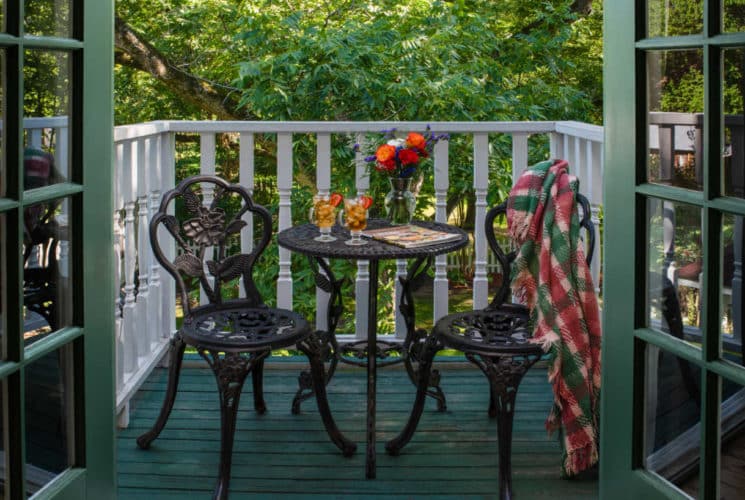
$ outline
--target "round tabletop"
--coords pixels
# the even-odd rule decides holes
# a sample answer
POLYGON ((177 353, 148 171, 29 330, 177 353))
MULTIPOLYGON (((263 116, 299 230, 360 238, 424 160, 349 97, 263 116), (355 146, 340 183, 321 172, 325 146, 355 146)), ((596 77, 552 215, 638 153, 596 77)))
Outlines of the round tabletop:
MULTIPOLYGON (((458 227, 438 222, 414 220, 412 224, 431 229, 460 235, 458 239, 435 244, 411 248, 405 248, 375 240, 366 238, 367 244, 357 246, 347 245, 343 242, 351 238, 348 230, 338 225, 333 226, 331 234, 338 239, 332 242, 318 242, 313 239, 319 235, 319 230, 315 225, 308 223, 283 230, 278 234, 277 239, 279 246, 296 252, 315 257, 366 260, 401 259, 424 257, 444 254, 464 247, 470 242, 467 233, 458 227)), ((368 219, 367 230, 393 227, 390 223, 381 219, 368 219)))

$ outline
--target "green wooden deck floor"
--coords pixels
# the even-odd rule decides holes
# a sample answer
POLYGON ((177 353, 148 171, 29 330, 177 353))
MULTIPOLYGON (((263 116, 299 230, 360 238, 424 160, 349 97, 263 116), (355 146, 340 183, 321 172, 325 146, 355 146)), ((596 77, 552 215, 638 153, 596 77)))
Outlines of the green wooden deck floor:
MULTIPOLYGON (((305 401, 301 415, 290 414, 290 403, 296 387, 298 369, 277 363, 265 372, 265 398, 270 409, 263 417, 254 414, 249 379, 242 395, 232 468, 231 498, 421 498, 436 499, 497 498, 497 466, 496 423, 487 417, 487 382, 476 369, 462 369, 454 363, 440 363, 449 410, 440 414, 430 400, 415 437, 398 458, 384 453, 384 443, 404 426, 415 392, 404 371, 395 367, 379 370, 377 407, 378 429, 378 457, 377 480, 364 479, 365 374, 363 370, 342 368, 329 386, 330 403, 340 429, 360 446, 352 458, 344 458, 328 440, 313 400, 305 401)), ((166 370, 156 369, 133 400, 130 427, 118 433, 118 463, 119 499, 211 498, 219 457, 219 408, 212 371, 194 367, 184 369, 176 404, 164 431, 147 452, 136 448, 135 438, 153 423, 162 401, 167 377, 166 370)), ((542 425, 552 399, 544 368, 536 367, 525 377, 518 398, 513 445, 513 476, 515 495, 520 499, 597 499, 597 479, 563 480, 559 478, 560 453, 556 438, 548 438, 542 425)))

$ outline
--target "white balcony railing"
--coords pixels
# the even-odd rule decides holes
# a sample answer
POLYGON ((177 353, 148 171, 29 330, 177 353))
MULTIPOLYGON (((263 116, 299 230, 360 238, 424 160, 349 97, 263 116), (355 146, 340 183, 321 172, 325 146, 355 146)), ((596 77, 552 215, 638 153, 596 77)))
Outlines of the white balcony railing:
MULTIPOLYGON (((315 135, 317 147, 316 186, 319 192, 328 192, 333 184, 331 172, 331 138, 334 134, 357 135, 389 129, 423 131, 428 124, 423 122, 279 122, 160 121, 115 127, 115 211, 113 215, 117 293, 120 298, 113 308, 116 319, 117 379, 117 409, 122 427, 128 424, 128 402, 150 372, 162 359, 175 328, 175 291, 171 280, 162 273, 150 250, 147 227, 163 193, 175 185, 175 143, 179 134, 199 135, 200 173, 215 174, 217 134, 235 134, 239 142, 239 183, 254 188, 254 135, 268 133, 277 135, 276 179, 278 195, 278 229, 291 226, 292 203, 290 198, 293 179, 293 134, 315 135)), ((602 127, 575 122, 429 122, 432 132, 471 136, 473 145, 473 182, 477 211, 474 235, 474 255, 473 304, 476 309, 487 304, 487 246, 483 231, 489 182, 489 139, 499 134, 511 135, 513 180, 528 166, 529 136, 548 136, 551 157, 568 159, 572 172, 580 177, 582 191, 590 200, 599 237, 598 209, 602 203, 602 127)), ((449 142, 441 141, 435 147, 434 158, 435 220, 444 221, 446 216, 446 199, 449 182, 449 142)), ((448 313, 448 286, 446 257, 437 257, 434 267, 433 306, 435 320, 448 313)), ((275 288, 279 307, 293 308, 293 282, 289 250, 279 249, 279 277, 275 288)), ((66 134, 66 120, 56 118, 27 120, 27 140, 41 146, 45 137, 66 134)), ((338 335, 340 341, 363 337, 366 330, 366 303, 359 301, 355 311, 355 331, 338 335)), ((370 188, 362 153, 356 157, 356 190, 362 194, 370 188)), ((369 279, 367 263, 359 263, 355 286, 356 296, 366 296, 369 279)), ((316 327, 325 328, 326 293, 319 289, 316 293, 316 327)), ((394 338, 403 338, 406 328, 397 312, 394 338)), ((593 272, 597 284, 601 259, 594 259, 593 272)), ((397 263, 397 274, 406 274, 406 260, 397 263)))

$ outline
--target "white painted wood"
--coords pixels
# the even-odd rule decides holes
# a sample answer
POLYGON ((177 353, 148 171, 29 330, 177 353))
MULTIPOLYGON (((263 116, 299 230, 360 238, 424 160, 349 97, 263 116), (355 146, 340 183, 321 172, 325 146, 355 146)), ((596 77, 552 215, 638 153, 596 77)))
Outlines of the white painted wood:
POLYGON ((137 318, 137 347, 138 363, 146 358, 152 347, 149 334, 150 327, 149 308, 149 275, 150 263, 148 258, 150 254, 148 229, 149 219, 149 177, 146 166, 149 159, 148 154, 148 139, 144 138, 136 142, 137 150, 136 162, 137 184, 136 194, 137 200, 137 261, 138 278, 136 304, 137 318))
MULTIPOLYGON (((254 176, 255 172, 254 157, 255 140, 253 133, 241 133, 239 137, 239 183, 248 190, 250 195, 253 196, 254 190, 254 176)), ((254 227, 254 220, 252 215, 248 212, 242 217, 246 224, 241 233, 241 249, 242 253, 248 253, 252 252, 254 245, 253 235, 254 227)), ((245 297, 245 292, 243 278, 239 278, 239 297, 245 297)))
POLYGON ((113 230, 114 234, 114 257, 113 261, 114 289, 115 344, 116 348, 115 365, 117 394, 124 385, 124 355, 125 351, 122 322, 122 304, 120 300, 122 267, 123 235, 123 230, 120 211, 123 206, 122 186, 123 182, 123 144, 119 143, 115 147, 115 164, 113 192, 114 196, 113 230))
MULTIPOLYGON (((279 198, 279 212, 278 231, 289 228, 292 224, 291 209, 291 196, 293 173, 292 133, 278 133, 277 138, 277 182, 279 198)), ((279 247, 279 273, 277 283, 277 303, 279 307, 292 310, 293 286, 291 271, 291 251, 279 247)))
POLYGON ((487 204, 486 200, 488 181, 488 155, 489 139, 487 133, 475 133, 473 139, 474 171, 473 185, 476 199, 476 210, 474 234, 475 246, 474 258, 475 256, 473 287, 473 299, 474 309, 480 309, 486 307, 488 303, 488 283, 486 269, 486 255, 487 247, 485 237, 484 227, 487 204))
MULTIPOLYGON (((330 194, 331 186, 331 137, 329 133, 318 133, 317 138, 316 167, 316 187, 319 195, 326 195, 330 194)), ((327 313, 330 294, 316 286, 316 311, 315 324, 317 329, 324 330, 328 329, 327 313)), ((322 268, 318 271, 323 273, 322 268)))
MULTIPOLYGON (((216 171, 216 167, 215 163, 216 157, 216 141, 214 133, 202 133, 200 136, 200 174, 205 175, 215 175, 216 171)), ((202 201, 204 206, 209 207, 214 199, 214 191, 211 185, 205 183, 202 186, 202 201)), ((200 287, 200 306, 209 303, 209 299, 203 288, 200 287)), ((215 281, 213 277, 205 267, 205 274, 210 286, 214 287, 215 281)), ((212 246, 206 249, 206 255, 210 256, 214 250, 212 246)))
MULTIPOLYGON (((435 222, 447 222, 447 191, 449 184, 449 141, 442 140, 435 144, 434 151, 434 178, 435 200, 435 222)), ((448 314, 448 291, 449 283, 447 277, 447 255, 436 256, 435 263, 435 269, 433 285, 433 322, 448 314)))
MULTIPOLYGON (((167 132, 160 135, 160 163, 162 171, 161 182, 161 189, 164 194, 175 187, 175 134, 167 132)), ((165 341, 170 339, 176 330, 176 285, 171 275, 166 275, 162 283, 162 291, 163 333, 165 341)), ((176 255, 176 245, 171 237, 160 238, 164 243, 162 249, 166 259, 173 261, 176 255)), ((169 210, 169 214, 173 214, 173 206, 169 210)), ((160 231, 165 232, 162 227, 160 231)))
MULTIPOLYGON (((369 266, 369 261, 358 261, 357 266, 357 275, 355 281, 355 337, 358 339, 365 339, 368 325, 368 301, 370 281, 369 266)), ((367 194, 370 179, 367 164, 364 160, 364 154, 358 150, 355 155, 355 184, 358 195, 367 194)), ((358 133, 356 140, 358 144, 363 142, 364 136, 358 133)))
POLYGON ((529 134, 515 133, 512 136, 512 179, 514 184, 522 173, 528 168, 528 142, 529 134))
POLYGON ((160 161, 161 136, 146 137, 147 162, 145 166, 148 179, 148 209, 146 235, 147 258, 150 264, 149 283, 149 297, 148 330, 151 349, 155 348, 162 342, 163 334, 161 326, 163 321, 162 314, 161 268, 152 251, 152 247, 149 236, 149 225, 152 218, 158 209, 161 193, 161 174, 163 170, 160 161))
POLYGON ((122 336, 125 349, 124 358, 124 366, 125 378, 137 369, 137 352, 136 330, 137 326, 135 312, 135 293, 134 275, 136 262, 135 201, 135 196, 137 180, 134 164, 136 157, 136 150, 134 142, 130 141, 124 145, 123 156, 123 163, 124 173, 122 177, 125 215, 124 224, 124 236, 125 240, 124 253, 125 284, 124 289, 125 296, 122 314, 124 331, 122 336))

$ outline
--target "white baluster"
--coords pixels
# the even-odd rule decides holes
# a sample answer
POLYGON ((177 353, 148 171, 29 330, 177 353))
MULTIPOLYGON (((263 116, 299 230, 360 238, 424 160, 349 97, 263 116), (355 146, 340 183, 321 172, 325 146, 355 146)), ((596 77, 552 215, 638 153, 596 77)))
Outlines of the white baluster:
POLYGON ((474 188, 476 200, 476 210, 474 236, 475 244, 475 255, 473 289, 473 309, 480 309, 486 307, 488 303, 488 284, 486 270, 486 244, 484 228, 485 214, 487 205, 486 200, 488 181, 488 155, 489 139, 487 133, 475 133, 473 139, 474 169, 474 188))
MULTIPOLYGON (((163 193, 175 187, 175 134, 167 132, 161 135, 160 165, 161 169, 161 189, 163 193)), ((176 304, 175 281, 169 276, 162 283, 162 296, 163 326, 162 331, 165 338, 170 339, 176 328, 176 304)), ((175 243, 171 237, 160 238, 165 258, 172 262, 176 255, 175 243)), ((169 214, 174 215, 173 205, 169 209, 169 214)), ((160 228, 161 232, 166 230, 160 228)))
MULTIPOLYGON (((216 143, 214 133, 202 133, 200 136, 200 174, 205 175, 215 175, 216 143)), ((205 207, 209 207, 214 198, 214 190, 211 185, 206 183, 202 185, 202 202, 205 207)), ((203 305, 209 303, 209 299, 204 290, 200 286, 200 304, 203 305)), ((214 277, 205 269, 206 278, 212 287, 214 287, 215 281, 214 277)), ((212 260, 213 247, 207 247, 205 255, 212 260)))
POLYGON ((133 155, 134 143, 129 142, 124 145, 123 166, 123 190, 125 214, 124 226, 125 246, 124 264, 125 272, 125 300, 122 313, 123 321, 125 354, 124 359, 124 370, 126 374, 133 374, 137 368, 137 340, 135 308, 135 290, 134 277, 136 262, 135 204, 135 196, 137 181, 133 155))
MULTIPOLYGON (((317 158, 316 185, 319 195, 329 195, 331 184, 331 138, 329 133, 319 133, 317 136, 317 158)), ((327 311, 330 294, 316 286, 316 328, 322 330, 328 330, 327 311)), ((323 270, 319 268, 319 272, 323 273, 323 270)))
POLYGON ((121 224, 120 210, 123 205, 122 189, 123 177, 123 144, 116 144, 116 152, 113 193, 114 191, 115 209, 113 215, 114 249, 113 270, 115 292, 114 315, 115 319, 116 365, 116 381, 117 393, 122 389, 124 382, 124 354, 125 350, 122 325, 122 310, 120 300, 123 236, 121 224))
POLYGON ((528 141, 529 135, 520 133, 512 133, 512 181, 514 185, 519 177, 528 167, 528 141))
POLYGON ((137 261, 138 279, 136 303, 137 319, 138 326, 137 337, 138 358, 142 361, 151 351, 148 314, 149 308, 149 288, 148 275, 150 267, 148 256, 150 254, 148 228, 148 210, 149 202, 147 166, 146 162, 148 153, 146 140, 142 139, 136 143, 137 149, 137 161, 136 165, 137 179, 137 187, 135 191, 137 199, 137 252, 136 257, 137 261))
MULTIPOLYGON (((292 133, 277 133, 277 181, 279 200, 278 231, 283 230, 292 226, 291 211, 291 196, 293 171, 292 133)), ((287 249, 279 248, 279 270, 277 282, 277 306, 292 310, 293 294, 293 287, 291 271, 291 252, 287 249)))
POLYGON ((160 136, 155 136, 148 139, 147 165, 149 185, 149 207, 147 219, 148 232, 146 236, 147 254, 150 263, 149 284, 149 318, 148 327, 150 343, 156 346, 162 344, 164 333, 161 329, 162 321, 162 301, 161 278, 160 274, 161 268, 152 251, 152 245, 149 239, 149 224, 153 216, 157 212, 161 195, 161 173, 160 156, 161 140, 160 136))
MULTIPOLYGON (((241 133, 239 141, 239 183, 246 188, 253 197, 254 187, 254 147, 255 149, 254 135, 250 133, 241 133)), ((253 249, 254 242, 253 238, 254 226, 253 216, 249 212, 243 215, 243 219, 247 224, 241 232, 241 253, 250 253, 253 249)), ((241 277, 239 283, 239 297, 245 297, 243 278, 241 277)))
POLYGON ((55 129, 56 137, 54 148, 55 165, 59 172, 66 181, 70 181, 69 162, 69 130, 67 126, 55 129))
MULTIPOLYGON (((435 200, 435 221, 447 223, 447 194, 449 183, 449 160, 448 156, 449 146, 448 141, 438 141, 434 148, 434 178, 435 200)), ((447 255, 436 256, 435 265, 435 272, 433 286, 433 322, 448 314, 448 290, 447 267, 447 255)))
POLYGON ((563 159, 563 146, 562 135, 555 132, 549 133, 550 141, 550 159, 563 159))
MULTIPOLYGON (((357 300, 355 302, 355 338, 360 339, 365 339, 368 326, 368 298, 370 282, 369 262, 361 259, 357 264, 357 274, 355 282, 355 296, 357 300)), ((363 153, 359 151, 355 155, 355 179, 356 191, 358 195, 366 194, 369 189, 369 183, 370 179, 363 153)), ((362 143, 364 136, 358 133, 356 143, 362 143)))

